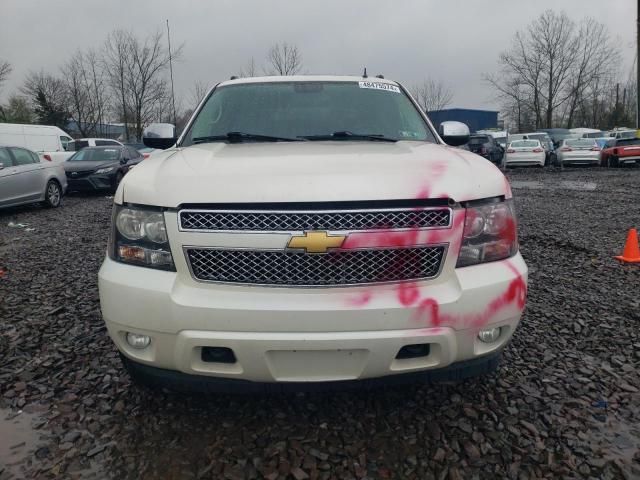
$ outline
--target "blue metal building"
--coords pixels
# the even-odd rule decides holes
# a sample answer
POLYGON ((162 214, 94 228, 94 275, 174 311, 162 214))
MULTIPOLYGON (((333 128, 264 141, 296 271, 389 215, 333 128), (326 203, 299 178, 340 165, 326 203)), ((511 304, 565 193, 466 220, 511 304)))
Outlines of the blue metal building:
POLYGON ((498 111, 454 108, 428 112, 428 116, 436 128, 442 121, 458 121, 467 124, 471 132, 486 129, 498 127, 498 111))

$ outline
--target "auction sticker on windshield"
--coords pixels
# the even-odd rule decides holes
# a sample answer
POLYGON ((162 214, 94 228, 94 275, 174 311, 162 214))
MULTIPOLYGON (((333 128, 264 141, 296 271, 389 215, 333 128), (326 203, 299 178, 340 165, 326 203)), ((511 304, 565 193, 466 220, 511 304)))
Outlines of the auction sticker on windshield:
POLYGON ((390 84, 364 81, 359 81, 359 88, 365 88, 381 90, 389 91, 397 93, 401 93, 399 87, 390 84))

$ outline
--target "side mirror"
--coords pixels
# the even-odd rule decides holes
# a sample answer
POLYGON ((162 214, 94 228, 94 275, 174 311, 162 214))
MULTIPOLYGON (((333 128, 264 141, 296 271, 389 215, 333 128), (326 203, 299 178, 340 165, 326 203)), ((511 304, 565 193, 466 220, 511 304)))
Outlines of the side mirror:
POLYGON ((143 132, 143 141, 144 145, 151 148, 164 149, 172 147, 177 142, 176 129, 173 124, 163 123, 154 123, 145 128, 143 132))
POLYGON ((463 123, 455 121, 444 121, 439 126, 439 134, 445 143, 451 146, 459 146, 468 143, 470 135, 470 131, 467 125, 463 123))

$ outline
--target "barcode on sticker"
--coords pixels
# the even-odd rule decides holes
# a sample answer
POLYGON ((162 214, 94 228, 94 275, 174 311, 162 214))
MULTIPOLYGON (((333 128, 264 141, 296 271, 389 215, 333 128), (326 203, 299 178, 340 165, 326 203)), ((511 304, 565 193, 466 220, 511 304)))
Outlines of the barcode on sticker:
POLYGON ((389 91, 391 92, 400 93, 400 89, 397 86, 385 83, 375 82, 363 81, 359 81, 359 87, 364 88, 389 91))

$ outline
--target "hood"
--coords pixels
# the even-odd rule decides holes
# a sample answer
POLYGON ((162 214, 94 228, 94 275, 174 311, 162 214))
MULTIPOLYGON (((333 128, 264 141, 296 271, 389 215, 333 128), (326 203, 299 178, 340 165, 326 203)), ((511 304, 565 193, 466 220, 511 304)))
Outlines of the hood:
POLYGON ((499 169, 485 159, 469 152, 443 145, 417 142, 384 143, 380 142, 335 141, 331 142, 253 143, 211 143, 170 150, 157 154, 141 163, 126 176, 122 185, 123 201, 174 208, 187 203, 238 203, 309 202, 446 198, 461 201, 504 195, 511 196, 507 181, 499 169))
POLYGON ((86 171, 95 170, 100 168, 104 168, 112 166, 119 166, 119 161, 73 161, 71 162, 67 161, 63 164, 66 172, 82 171, 86 171))

